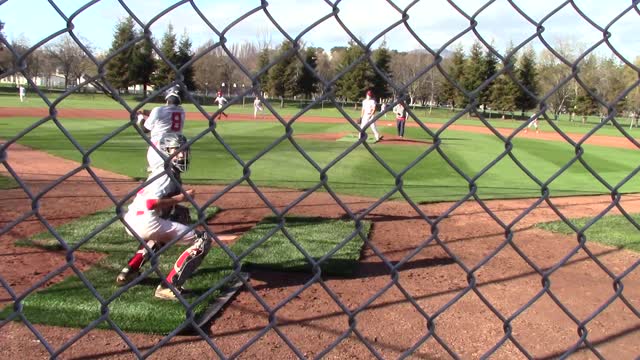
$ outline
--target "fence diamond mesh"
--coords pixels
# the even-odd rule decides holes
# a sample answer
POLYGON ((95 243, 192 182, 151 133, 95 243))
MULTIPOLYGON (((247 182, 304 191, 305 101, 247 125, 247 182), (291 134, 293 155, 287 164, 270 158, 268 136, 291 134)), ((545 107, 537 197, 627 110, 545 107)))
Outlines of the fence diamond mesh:
MULTIPOLYGON (((18 198, 21 206, 4 208, 0 233, 6 258, 1 273, 3 352, 10 356, 24 346, 25 357, 165 357, 187 354, 224 358, 251 357, 296 358, 637 358, 640 350, 640 257, 634 252, 592 244, 588 230, 612 214, 621 214, 637 239, 637 161, 618 179, 607 175, 620 163, 611 157, 611 168, 595 162, 615 155, 595 143, 604 133, 634 152, 639 146, 633 131, 640 71, 637 60, 626 58, 612 39, 622 20, 632 18, 638 31, 639 0, 629 1, 604 24, 591 19, 579 1, 556 1, 542 17, 529 15, 523 5, 513 1, 487 1, 472 8, 462 2, 442 1, 427 15, 423 2, 383 1, 387 20, 366 41, 345 21, 348 2, 323 1, 323 13, 299 13, 307 23, 294 33, 274 2, 258 1, 224 26, 197 1, 177 1, 150 16, 136 13, 136 3, 122 0, 109 3, 131 19, 138 32, 105 54, 95 54, 90 40, 76 34, 75 24, 102 1, 91 1, 69 12, 60 0, 39 3, 67 24, 27 48, 1 37, 4 58, 2 78, 11 85, 24 78, 30 101, 46 111, 33 113, 28 106, 5 106, 3 117, 22 117, 19 128, 2 121, 0 153, 4 176, 17 183, 13 190, 2 190, 5 205, 18 198), (88 258, 83 250, 112 225, 125 224, 126 208, 138 191, 155 179, 116 178, 94 166, 95 158, 113 151, 113 141, 130 140, 155 145, 136 122, 138 111, 149 107, 175 84, 186 90, 183 101, 194 106, 187 119, 202 119, 190 129, 188 144, 194 153, 210 151, 211 159, 227 156, 225 175, 200 173, 184 182, 216 185, 188 201, 198 218, 181 235, 193 229, 204 229, 228 265, 227 271, 195 298, 179 295, 177 301, 185 321, 161 335, 142 335, 126 327, 114 309, 152 276, 166 277, 166 270, 158 266, 171 246, 153 249, 137 234, 131 244, 151 251, 150 266, 133 282, 105 294, 87 273, 98 258, 88 258), (75 327, 51 328, 32 317, 27 300, 66 277, 77 278, 73 285, 84 288, 98 314, 75 327), (145 43, 169 81, 133 99, 110 76, 109 64, 145 43), (40 80, 34 53, 64 38, 89 65, 78 78, 56 93, 40 80), (186 12, 203 23, 211 34, 210 40, 182 64, 165 51, 155 24, 179 19, 186 12), (76 94, 90 91, 93 99, 112 97, 121 120, 118 126, 90 128, 100 139, 89 144, 69 122, 76 94), (293 229, 289 215, 319 215, 353 222, 349 232, 321 256, 314 255, 293 229), (305 272, 282 275, 267 269, 245 267, 245 261, 278 234, 294 247, 307 266, 305 272), (283 43, 279 52, 249 62, 234 45, 235 31, 258 17, 265 17, 283 43), (367 135, 375 126, 390 139, 386 118, 401 101, 407 103, 407 117, 415 142, 410 161, 401 160, 367 135), (364 65, 387 88, 386 107, 360 128, 360 100, 346 96, 347 84, 364 65), (336 110, 332 119, 353 134, 326 159, 304 137, 304 123, 326 107, 336 110), (327 26, 348 40, 352 58, 330 73, 318 66, 318 57, 306 56, 307 38, 327 26), (35 222, 54 243, 58 259, 21 277, 14 268, 28 267, 14 241, 33 234, 35 222), (382 41, 399 33, 419 45, 422 58, 402 75, 383 66, 376 52, 382 41), (496 7, 509 8, 509 15, 532 30, 502 52, 482 27, 496 7), (268 76, 293 63, 316 82, 312 96, 290 99, 288 90, 270 97, 268 76), (547 36, 566 13, 599 35, 597 40, 572 53, 547 36), (622 89, 604 92, 592 82, 590 56, 603 51, 631 76, 622 89), (455 73, 456 43, 472 38, 485 59, 494 59, 494 70, 470 81, 471 72, 455 73), (19 161, 35 166, 37 160, 19 160, 25 145, 38 147, 73 160, 64 172, 38 178, 44 167, 24 172, 19 161), (534 45, 561 70, 540 79, 546 85, 537 89, 523 80, 520 56, 534 45), (528 157, 524 135, 538 119, 544 127, 546 151, 571 153, 557 158, 552 170, 543 170, 528 157), (363 243, 362 258, 351 277, 327 275, 325 266, 342 250, 357 239, 363 243), (251 227, 268 215, 276 219, 268 230, 240 251, 225 239, 225 229, 251 227), (599 191, 574 192, 595 197, 557 197, 554 184, 578 169, 599 191), (84 214, 93 207, 108 210, 100 222, 91 224, 78 241, 71 241, 58 226, 84 214), (447 11, 465 26, 451 30, 438 46, 416 24, 435 20, 447 11), (200 66, 205 71, 235 74, 220 86, 200 82, 195 90, 186 75, 197 64, 204 64, 213 53, 227 62, 200 66), (577 136, 557 116, 571 116, 571 123, 581 123, 580 102, 571 110, 568 97, 579 92, 600 117, 577 136), (299 179, 289 167, 265 169, 262 160, 275 156, 274 166, 294 161, 313 170, 289 189, 263 174, 268 172, 299 179), (505 170, 505 161, 536 190, 532 193, 506 182, 497 191, 488 179, 505 170), (212 221, 207 212, 219 205, 226 214, 225 200, 235 196, 240 219, 212 221), (570 228, 571 236, 562 236, 534 228, 544 212, 544 221, 559 220, 570 228), (231 283, 239 290, 214 317, 210 297, 228 289, 231 283), (456 175, 456 184, 416 182, 413 173, 437 177, 442 168, 456 175), (527 98, 532 117, 515 108, 500 108, 500 100, 516 95, 527 98), (484 141, 498 142, 486 163, 467 164, 484 141), (269 139, 256 153, 247 152, 245 143, 258 140, 233 138, 234 130, 269 139), (252 120, 245 109, 256 97, 264 107, 260 124, 234 120, 252 120), (384 175, 375 198, 346 190, 376 185, 373 168, 384 175), (462 143, 464 126, 480 129, 489 140, 462 143), (430 115, 448 90, 444 121, 433 123, 430 115), (68 218, 61 219, 49 210, 65 195, 68 218), (415 187, 424 186, 446 193, 448 184, 464 191, 426 196, 415 187), (217 109, 210 110, 216 87, 230 100, 217 109), (359 174, 357 184, 341 184, 347 166, 359 174), (37 139, 43 128, 56 130, 55 150, 52 139, 37 139), (88 196, 79 183, 91 184, 96 200, 76 199, 88 196), (265 114, 278 135, 264 133, 265 114), (499 83, 511 84, 502 93, 488 94, 499 83), (365 158, 374 160, 366 166, 356 165, 365 158), (450 146, 464 147, 460 157, 450 146), (434 91, 435 76, 439 78, 439 91, 434 91), (587 216, 585 224, 574 219, 587 216)), ((70 310, 63 304, 38 307, 38 320, 70 310)), ((3 17, 28 15, 5 12, 14 1, 0 1, 3 17)), ((77 64, 71 64, 64 78, 71 77, 77 64)), ((371 82, 358 89, 361 98, 371 82)))

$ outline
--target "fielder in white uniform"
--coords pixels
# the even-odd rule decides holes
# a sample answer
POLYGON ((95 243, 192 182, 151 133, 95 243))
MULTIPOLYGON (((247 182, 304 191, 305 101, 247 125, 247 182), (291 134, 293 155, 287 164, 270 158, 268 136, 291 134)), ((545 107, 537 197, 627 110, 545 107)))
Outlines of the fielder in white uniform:
MULTIPOLYGON (((132 231, 145 242, 148 248, 155 251, 167 243, 181 236, 178 243, 191 244, 179 257, 174 266, 166 278, 166 282, 172 285, 178 293, 183 291, 182 286, 200 264, 208 252, 211 246, 211 241, 207 234, 189 229, 189 226, 169 219, 173 207, 187 200, 187 196, 180 191, 181 187, 180 174, 187 170, 190 156, 189 150, 185 148, 187 141, 183 135, 168 133, 161 138, 158 147, 168 157, 174 155, 166 166, 154 168, 149 178, 160 176, 140 190, 128 208, 124 220, 131 229, 125 227, 128 234, 133 236, 132 231), (170 172, 175 179, 168 175, 170 172)), ((124 285, 138 277, 142 266, 151 255, 145 246, 141 246, 116 278, 116 282, 120 285, 124 285)), ((162 299, 176 299, 176 294, 162 282, 156 289, 155 296, 162 299)), ((188 189, 184 192, 193 198, 195 194, 194 189, 188 189)))
POLYGON ((375 115, 376 109, 376 102, 373 98, 373 94, 370 89, 366 94, 366 99, 362 101, 361 120, 360 126, 362 130, 370 121, 371 123, 370 127, 375 137, 375 142, 379 142, 383 138, 377 130, 375 122, 371 121, 375 115))
POLYGON ((148 170, 152 171, 163 164, 164 160, 157 150, 157 146, 160 139, 165 133, 171 133, 182 134, 185 120, 185 112, 181 105, 180 86, 174 86, 168 90, 165 95, 166 105, 153 108, 146 119, 142 119, 138 115, 138 124, 145 132, 150 133, 150 140, 153 146, 149 147, 147 153, 148 170))
POLYGON ((524 131, 525 133, 529 131, 527 130, 532 127, 535 129, 536 133, 539 133, 538 118, 535 114, 528 119, 529 123, 527 127, 526 127, 524 131))
POLYGON ((21 84, 19 87, 19 93, 20 101, 23 102, 26 96, 26 89, 21 84))
POLYGON ((253 101, 254 109, 254 119, 256 119, 259 111, 262 112, 263 110, 261 103, 261 102, 258 96, 256 96, 254 102, 253 101))
POLYGON ((226 113, 221 110, 225 103, 226 104, 228 102, 226 98, 223 96, 222 92, 219 91, 218 90, 216 99, 213 101, 215 102, 219 105, 218 106, 220 112, 218 116, 218 119, 220 119, 222 115, 224 115, 226 119, 228 116, 226 113))

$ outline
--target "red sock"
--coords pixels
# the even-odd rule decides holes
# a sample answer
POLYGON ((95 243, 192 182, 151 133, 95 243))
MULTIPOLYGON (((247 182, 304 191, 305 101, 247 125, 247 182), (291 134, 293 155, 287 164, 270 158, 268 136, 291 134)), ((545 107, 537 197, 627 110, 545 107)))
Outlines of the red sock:
POLYGON ((138 251, 130 260, 128 264, 129 268, 133 270, 138 270, 144 260, 144 256, 142 252, 138 251))
MULTIPOLYGON (((140 246, 140 247, 134 256, 129 260, 128 265, 131 270, 138 270, 142 265, 145 261, 147 257, 147 250, 143 247, 145 246, 140 246)), ((152 248, 156 245, 153 241, 150 241, 146 244, 152 248)))

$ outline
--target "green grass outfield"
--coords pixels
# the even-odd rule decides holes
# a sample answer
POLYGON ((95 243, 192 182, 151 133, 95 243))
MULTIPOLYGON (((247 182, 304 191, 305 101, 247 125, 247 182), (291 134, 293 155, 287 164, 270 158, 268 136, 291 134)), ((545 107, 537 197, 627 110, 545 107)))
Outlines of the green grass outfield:
MULTIPOLYGON (((327 219, 290 216, 286 218, 281 229, 275 218, 266 218, 228 248, 239 258, 239 263, 235 265, 228 254, 220 246, 214 246, 194 275, 184 286, 192 291, 187 299, 190 304, 189 310, 196 322, 225 287, 225 278, 238 267, 248 265, 282 271, 300 271, 311 272, 311 266, 309 262, 290 240, 296 241, 315 261, 323 260, 319 265, 323 274, 343 276, 351 274, 356 266, 364 242, 357 232, 354 222, 327 219), (208 292, 215 285, 217 290, 208 292)), ((188 325, 186 308, 181 303, 153 298, 153 293, 160 280, 152 266, 155 261, 149 261, 142 269, 149 274, 135 285, 127 289, 118 287, 114 281, 118 273, 138 247, 136 240, 125 234, 124 226, 116 220, 80 246, 78 250, 99 252, 107 255, 82 274, 105 303, 104 309, 115 324, 123 330, 150 333, 168 333, 181 326, 188 325)), ((86 327, 102 315, 101 303, 77 275, 71 275, 61 282, 29 295, 21 301, 22 312, 30 322, 60 326, 86 327)), ((70 246, 76 245, 93 231, 114 220, 114 209, 110 208, 64 225, 56 230, 70 246)), ((159 250, 158 269, 166 275, 186 246, 176 245, 159 250)), ((24 246, 38 246, 50 249, 61 249, 59 243, 48 233, 41 233, 18 243, 24 246)), ((0 313, 2 319, 14 319, 13 306, 7 306, 0 313)), ((369 222, 362 222, 362 232, 366 237, 371 227, 369 222)), ((103 321, 96 325, 100 328, 110 328, 109 324, 103 321)), ((215 209, 209 208, 206 215, 212 216, 215 209)))
MULTIPOLYGON (((483 199, 534 197, 540 195, 540 186, 509 157, 504 157, 488 170, 483 170, 504 152, 504 144, 492 135, 447 130, 443 134, 439 151, 430 148, 429 142, 414 146, 379 143, 371 145, 375 155, 387 164, 387 169, 362 145, 346 155, 353 142, 310 140, 295 136, 299 134, 356 133, 349 124, 297 123, 293 125, 293 136, 297 145, 305 151, 312 162, 299 153, 289 140, 278 141, 286 135, 282 124, 268 121, 248 122, 221 121, 216 130, 228 147, 239 157, 240 162, 208 132, 193 145, 191 167, 184 177, 185 183, 202 184, 227 184, 240 180, 246 173, 256 185, 300 189, 306 189, 320 185, 323 177, 316 166, 326 172, 326 185, 338 193, 378 197, 389 194, 393 198, 403 197, 395 188, 397 182, 415 202, 426 202, 458 200, 469 193, 470 181, 475 181, 478 195, 483 199), (457 171, 445 159, 455 164, 457 171)), ((129 127, 95 149, 97 144, 126 122, 114 120, 68 119, 60 123, 85 151, 90 151, 92 165, 136 178, 145 177, 147 144, 133 128, 129 127)), ((552 196, 599 194, 610 192, 581 163, 575 162, 561 174, 556 173, 573 159, 576 151, 566 143, 516 138, 512 155, 542 183, 549 181, 548 187, 552 196)), ((611 186, 616 186, 637 167, 637 151, 586 145, 583 161, 611 186)), ((51 121, 34 129, 18 140, 22 144, 80 162, 83 156, 51 121)), ((0 118, 0 138, 11 138, 38 120, 34 118, 0 118)), ((185 133, 190 139, 206 130, 207 122, 186 122, 185 133)), ((407 128, 407 138, 428 142, 432 140, 419 128, 407 128)), ((640 181, 637 176, 619 188, 619 192, 640 192, 640 181)), ((395 134, 395 127, 378 127, 385 135, 395 134)))
MULTIPOLYGON (((58 108, 81 109, 125 109, 122 105, 109 97, 101 94, 71 94, 58 103, 58 108)), ((581 117, 577 117, 577 121, 570 121, 567 114, 560 116, 555 123, 563 131, 568 133, 585 134, 599 124, 599 116, 589 116, 585 125, 581 123, 581 117)), ((448 109, 438 108, 433 109, 413 107, 414 114, 423 122, 442 124, 457 116, 457 112, 453 112, 448 109)), ((27 101, 21 104, 17 94, 0 93, 0 107, 47 107, 45 102, 36 94, 32 92, 28 94, 27 101)), ((288 101, 283 108, 278 100, 274 100, 271 105, 278 114, 287 117, 299 113, 309 102, 302 102, 288 101)), ((342 113, 333 107, 331 103, 325 101, 324 105, 314 107, 303 114, 307 116, 315 116, 339 118, 343 118, 342 113)), ((485 116, 494 127, 503 128, 516 128, 522 125, 522 120, 501 119, 500 114, 487 112, 485 116)), ((247 114, 253 114, 252 98, 246 97, 243 105, 240 99, 236 105, 231 105, 226 113, 247 114)), ((455 121, 455 124, 466 125, 485 126, 477 119, 466 114, 455 121)), ((635 137, 640 132, 640 128, 629 129, 630 118, 620 117, 616 119, 628 133, 635 137)), ((212 113, 218 109, 211 98, 196 97, 206 111, 212 113)), ((597 134, 611 136, 624 136, 615 128, 609 124, 598 130, 597 134)), ((354 119, 358 119, 360 115, 360 109, 355 109, 350 105, 341 109, 354 119)), ((123 95, 123 98, 130 108, 137 106, 141 99, 130 95, 123 95)), ((542 131, 553 131, 550 125, 541 119, 539 123, 542 131)), ((46 93, 50 102, 56 101, 60 95, 59 93, 46 93)), ((186 111, 195 112, 199 110, 193 105, 185 103, 184 107, 186 111)), ((160 104, 158 103, 147 103, 142 108, 149 109, 160 104)), ((382 120, 393 120, 394 116, 390 111, 382 120)), ((264 114, 270 114, 266 108, 264 114)), ((526 116, 532 114, 531 110, 526 116)))

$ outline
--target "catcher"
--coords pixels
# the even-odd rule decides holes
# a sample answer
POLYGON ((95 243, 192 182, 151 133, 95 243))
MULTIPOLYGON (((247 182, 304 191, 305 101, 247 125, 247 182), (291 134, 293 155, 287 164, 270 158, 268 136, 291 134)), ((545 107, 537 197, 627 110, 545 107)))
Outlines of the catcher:
POLYGON ((141 267, 150 257, 149 249, 154 252, 167 243, 181 235, 179 242, 191 245, 180 255, 166 279, 155 289, 155 297, 162 299, 176 300, 176 293, 184 292, 182 286, 201 263, 211 247, 211 240, 206 233, 192 230, 186 225, 189 221, 188 209, 178 204, 187 200, 186 194, 193 198, 195 194, 194 189, 188 189, 182 192, 180 174, 187 170, 190 159, 190 154, 186 139, 183 135, 172 133, 167 133, 160 139, 158 146, 164 158, 163 164, 151 170, 150 178, 160 176, 140 190, 129 207, 124 219, 127 225, 126 230, 129 235, 134 236, 131 231, 135 232, 139 238, 146 242, 146 247, 141 245, 137 251, 122 270, 116 279, 117 284, 124 285, 139 276, 141 267))

